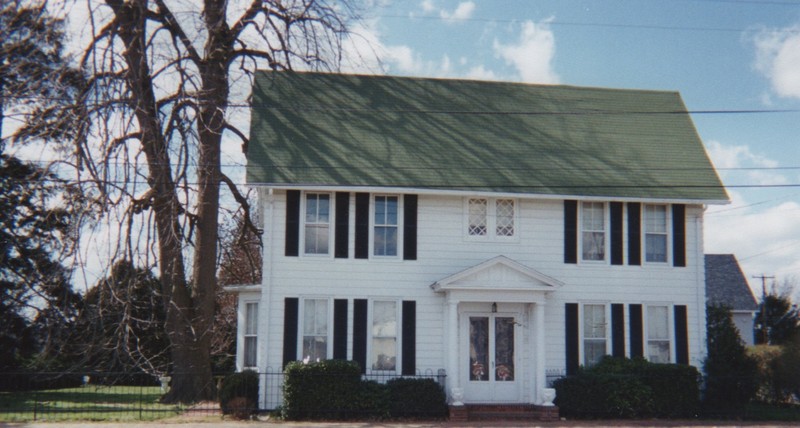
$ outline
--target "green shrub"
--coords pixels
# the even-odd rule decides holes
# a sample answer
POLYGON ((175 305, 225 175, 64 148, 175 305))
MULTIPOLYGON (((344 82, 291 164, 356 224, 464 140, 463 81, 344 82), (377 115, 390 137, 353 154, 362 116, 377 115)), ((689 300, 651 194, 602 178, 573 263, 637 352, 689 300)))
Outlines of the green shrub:
POLYGON ((755 397, 758 390, 758 363, 755 359, 748 355, 746 349, 732 320, 730 310, 724 307, 716 306, 707 306, 707 329, 708 355, 704 362, 705 380, 705 389, 704 406, 707 413, 714 415, 739 414, 744 410, 746 405, 755 397))
POLYGON ((257 409, 259 386, 259 378, 256 372, 250 370, 246 370, 241 372, 230 374, 223 381, 221 389, 219 393, 220 406, 224 414, 230 414, 235 411, 239 414, 245 410, 241 409, 243 403, 250 403, 252 406, 251 413, 254 413, 257 409), (238 404, 236 409, 231 405, 235 400, 238 404))
POLYGON ((556 381, 554 385, 557 392, 556 402, 562 415, 589 418, 681 417, 688 417, 696 415, 699 405, 699 373, 695 367, 669 364, 654 364, 641 359, 629 359, 605 357, 595 366, 581 369, 577 375, 556 381))
POLYGON ((411 417, 444 418, 447 414, 448 410, 446 402, 446 395, 441 386, 432 379, 407 379, 399 378, 388 381, 386 385, 388 389, 389 414, 393 417, 411 417))
POLYGON ((307 364, 300 362, 290 362, 285 369, 285 377, 283 387, 283 417, 290 420, 321 418, 330 419, 344 419, 359 411, 362 405, 356 398, 361 390, 361 373, 359 365, 353 361, 333 360, 326 360, 307 364))

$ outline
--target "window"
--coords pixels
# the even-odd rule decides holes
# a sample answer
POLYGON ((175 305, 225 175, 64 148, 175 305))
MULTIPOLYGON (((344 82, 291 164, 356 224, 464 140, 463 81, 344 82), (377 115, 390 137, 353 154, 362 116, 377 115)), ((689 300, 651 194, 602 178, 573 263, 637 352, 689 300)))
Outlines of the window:
POLYGON ((330 341, 329 338, 329 301, 326 299, 306 299, 303 301, 302 330, 302 358, 307 358, 311 361, 324 360, 328 358, 330 341))
POLYGON ((373 248, 373 254, 377 256, 398 256, 399 217, 399 198, 396 196, 382 196, 378 195, 374 197, 373 248))
POLYGON ((372 319, 371 342, 371 369, 377 371, 396 371, 397 366, 398 346, 398 305, 396 301, 375 301, 373 304, 372 319))
POLYGON ((307 193, 305 196, 304 238, 305 254, 329 254, 329 249, 331 226, 331 203, 329 194, 307 193))
POLYGON ((606 309, 605 305, 599 304, 588 304, 583 306, 583 365, 588 367, 593 365, 600 361, 603 356, 607 355, 607 332, 606 309))
POLYGON ((588 261, 601 261, 605 260, 606 236, 605 204, 600 202, 582 202, 582 218, 581 223, 582 237, 581 241, 582 251, 582 259, 588 261))
POLYGON ((667 230, 667 207, 664 205, 645 205, 645 258, 646 262, 656 262, 667 263, 667 230))
POLYGON ((258 307, 258 303, 245 303, 245 321, 244 344, 244 356, 243 367, 257 367, 257 339, 258 307))
POLYGON ((487 226, 488 210, 488 201, 485 199, 479 199, 471 198, 468 202, 468 236, 486 236, 488 230, 487 226))
POLYGON ((469 198, 467 201, 466 211, 467 223, 467 236, 472 237, 484 237, 507 238, 514 237, 516 233, 515 199, 507 199, 469 198))
POLYGON ((669 325, 669 312, 667 306, 647 306, 647 358, 650 362, 657 363, 669 363, 671 359, 670 332, 669 325))

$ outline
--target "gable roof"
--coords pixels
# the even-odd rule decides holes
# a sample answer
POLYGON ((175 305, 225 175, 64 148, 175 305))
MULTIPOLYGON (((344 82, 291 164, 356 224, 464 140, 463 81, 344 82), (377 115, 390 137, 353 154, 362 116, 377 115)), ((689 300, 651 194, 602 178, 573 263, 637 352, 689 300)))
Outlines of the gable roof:
POLYGON ((541 291, 548 292, 564 286, 562 282, 527 266, 501 255, 485 261, 479 264, 463 270, 433 283, 431 287, 434 291, 463 290, 507 291, 512 290, 541 291))
POLYGON ((706 254, 705 259, 706 299, 709 304, 724 305, 734 310, 753 311, 758 310, 758 305, 734 255, 730 254, 706 254))
POLYGON ((383 187, 480 191, 525 194, 683 200, 716 203, 727 202, 727 195, 704 149, 678 92, 607 89, 500 82, 289 72, 259 72, 254 83, 247 174, 247 183, 279 186, 302 185, 383 187))

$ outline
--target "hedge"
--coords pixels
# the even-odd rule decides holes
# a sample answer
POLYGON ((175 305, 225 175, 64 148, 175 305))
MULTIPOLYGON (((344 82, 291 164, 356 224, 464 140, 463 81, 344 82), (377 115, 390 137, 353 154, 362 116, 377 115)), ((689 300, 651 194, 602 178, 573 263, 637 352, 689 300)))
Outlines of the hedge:
POLYGON ((696 367, 670 364, 654 364, 642 359, 629 359, 606 357, 596 365, 589 368, 581 368, 577 375, 560 379, 554 383, 557 394, 556 402, 562 415, 567 416, 590 418, 625 418, 664 417, 669 418, 692 417, 698 414, 700 401, 699 396, 700 375, 696 367))

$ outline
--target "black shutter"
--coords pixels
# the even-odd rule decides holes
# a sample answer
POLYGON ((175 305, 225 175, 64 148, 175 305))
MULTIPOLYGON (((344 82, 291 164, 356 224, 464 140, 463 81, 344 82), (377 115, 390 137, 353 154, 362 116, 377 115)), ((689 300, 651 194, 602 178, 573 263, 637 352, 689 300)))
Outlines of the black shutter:
POLYGON ((353 360, 360 365, 362 373, 366 373, 367 359, 367 307, 368 301, 365 299, 354 299, 354 306, 353 333, 353 360))
POLYGON ((623 265, 623 204, 620 202, 612 202, 609 204, 610 218, 611 258, 611 265, 623 265))
POLYGON ((644 357, 643 340, 643 328, 642 309, 642 305, 638 304, 629 305, 630 325, 630 358, 640 357, 644 357))
POLYGON ((686 267, 686 248, 685 205, 681 204, 674 204, 672 208, 673 234, 673 265, 677 267, 686 267))
POLYGON ((297 190, 288 190, 286 194, 286 217, 285 240, 285 256, 298 256, 299 252, 300 203, 301 192, 297 190))
POLYGON ((335 213, 335 229, 334 233, 335 247, 334 254, 336 258, 348 258, 349 254, 348 242, 349 236, 349 200, 350 194, 347 192, 337 192, 335 195, 336 202, 335 213))
POLYGON ((334 306, 333 337, 333 359, 343 360, 347 360, 347 323, 348 299, 334 299, 334 306))
POLYGON ((369 211, 370 195, 366 193, 356 193, 355 200, 355 259, 367 259, 369 255, 369 211))
POLYGON ((578 304, 574 303, 565 303, 565 339, 566 345, 565 349, 566 357, 566 365, 567 375, 576 375, 579 367, 579 321, 578 304))
POLYGON ((299 298, 285 298, 284 315, 283 355, 283 368, 290 362, 297 360, 298 326, 298 318, 299 298))
POLYGON ((577 263, 577 241, 578 237, 577 220, 578 215, 577 206, 577 201, 573 200, 564 200, 564 263, 569 263, 573 264, 577 263))
POLYGON ((688 327, 687 308, 685 305, 676 305, 674 308, 674 314, 675 334, 676 342, 675 346, 676 352, 676 364, 689 365, 688 327))
POLYGON ((612 356, 617 357, 625 357, 625 349, 624 332, 625 328, 624 323, 624 304, 611 304, 611 317, 612 349, 612 356))
POLYGON ((403 255, 404 260, 417 260, 417 216, 418 196, 414 194, 408 194, 404 196, 404 233, 403 238, 404 242, 403 255))
POLYGON ((416 375, 416 301, 402 301, 402 375, 416 375))
POLYGON ((628 265, 641 265, 641 203, 627 203, 628 225, 628 265))

